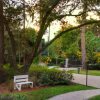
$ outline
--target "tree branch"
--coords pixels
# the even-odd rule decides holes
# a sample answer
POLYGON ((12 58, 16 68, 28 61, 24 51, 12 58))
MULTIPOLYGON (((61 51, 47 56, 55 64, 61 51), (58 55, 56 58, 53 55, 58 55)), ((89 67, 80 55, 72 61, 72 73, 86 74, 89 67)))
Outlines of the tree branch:
MULTIPOLYGON (((46 29, 47 28, 46 23, 48 17, 51 13, 52 11, 55 7, 56 5, 57 7, 57 3, 58 5, 61 0, 56 0, 54 4, 47 10, 45 15, 42 20, 39 32, 38 33, 37 40, 36 38, 35 46, 33 47, 35 47, 32 51, 32 56, 31 54, 32 57, 30 59, 36 55, 37 54, 36 51, 38 51, 39 46, 43 35, 46 29)), ((47 21, 47 23, 48 23, 48 22, 47 21)))
POLYGON ((96 21, 92 21, 86 22, 82 24, 68 29, 60 33, 56 36, 55 37, 55 38, 50 41, 45 47, 41 49, 38 53, 39 54, 43 51, 50 45, 57 39, 66 33, 73 30, 77 29, 86 25, 97 23, 100 23, 100 20, 96 21))
POLYGON ((61 19, 67 16, 75 16, 75 17, 83 15, 83 14, 87 12, 83 12, 75 15, 70 13, 71 14, 59 15, 61 16, 56 16, 56 19, 60 20, 61 19))

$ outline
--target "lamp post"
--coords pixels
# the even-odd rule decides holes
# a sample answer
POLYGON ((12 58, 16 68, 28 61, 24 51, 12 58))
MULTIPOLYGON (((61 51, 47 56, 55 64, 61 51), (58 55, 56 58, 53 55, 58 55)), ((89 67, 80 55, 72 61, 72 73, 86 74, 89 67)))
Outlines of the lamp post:
MULTIPOLYGON (((48 38, 48 44, 50 40, 50 25, 49 23, 49 27, 48 38)), ((49 55, 49 47, 48 49, 48 57, 49 55)))
POLYGON ((86 63, 86 86, 88 86, 88 67, 86 63))
MULTIPOLYGON (((26 14, 25 15, 26 11, 25 8, 26 10, 25 0, 23 0, 23 24, 24 36, 25 39, 25 30, 26 26, 25 28, 26 22, 25 24, 26 14)), ((24 47, 23 51, 24 53, 23 58, 24 56, 23 60, 23 64, 25 64, 26 60, 25 62, 25 51, 26 51, 24 47)))

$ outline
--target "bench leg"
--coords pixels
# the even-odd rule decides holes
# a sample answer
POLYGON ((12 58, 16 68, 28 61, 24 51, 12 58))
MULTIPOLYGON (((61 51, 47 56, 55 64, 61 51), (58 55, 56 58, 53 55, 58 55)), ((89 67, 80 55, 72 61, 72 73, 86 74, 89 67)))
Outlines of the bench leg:
POLYGON ((21 86, 23 85, 19 84, 16 86, 19 91, 21 91, 21 86))
POLYGON ((33 88, 33 83, 32 84, 31 82, 30 87, 33 88))
POLYGON ((21 91, 21 86, 23 85, 19 85, 19 91, 21 91))
MULTIPOLYGON (((19 89, 17 90, 21 91, 21 88, 22 84, 16 84, 14 87, 14 89, 19 89)), ((33 87, 33 83, 31 83, 29 84, 32 89, 33 87)), ((27 83, 27 85, 28 85, 28 84, 27 83)))
POLYGON ((16 84, 14 84, 14 90, 16 90, 16 84))

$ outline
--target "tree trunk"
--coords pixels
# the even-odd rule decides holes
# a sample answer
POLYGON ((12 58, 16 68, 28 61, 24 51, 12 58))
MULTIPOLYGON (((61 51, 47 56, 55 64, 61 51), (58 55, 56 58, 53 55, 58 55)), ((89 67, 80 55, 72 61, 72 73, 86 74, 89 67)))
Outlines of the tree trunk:
POLYGON ((82 58, 82 68, 85 69, 86 69, 86 53, 85 40, 85 27, 84 25, 81 29, 81 46, 82 58))
POLYGON ((8 33, 10 40, 11 45, 12 57, 11 66, 15 68, 13 69, 17 69, 16 54, 16 45, 14 37, 11 30, 10 29, 8 24, 6 20, 5 19, 6 22, 5 23, 6 29, 8 33))
MULTIPOLYGON (((36 40, 35 43, 34 47, 32 51, 26 58, 25 66, 28 67, 31 65, 36 56, 38 56, 39 48, 41 43, 42 37, 45 32, 46 28, 47 30, 48 25, 44 25, 42 21, 42 24, 41 24, 39 32, 37 33, 38 35, 36 40)), ((40 53, 39 52, 39 54, 40 54, 40 53)), ((26 67, 26 69, 27 69, 27 68, 26 67)))
MULTIPOLYGON (((86 69, 86 51, 85 38, 86 26, 83 26, 81 29, 81 45, 82 59, 82 68, 85 69, 86 69)), ((83 11, 86 12, 87 10, 87 2, 83 2, 83 11)), ((86 21, 86 14, 85 12, 82 16, 82 23, 85 23, 86 21)))
POLYGON ((0 68, 3 66, 4 62, 4 28, 3 15, 3 2, 4 1, 0 0, 0 68))

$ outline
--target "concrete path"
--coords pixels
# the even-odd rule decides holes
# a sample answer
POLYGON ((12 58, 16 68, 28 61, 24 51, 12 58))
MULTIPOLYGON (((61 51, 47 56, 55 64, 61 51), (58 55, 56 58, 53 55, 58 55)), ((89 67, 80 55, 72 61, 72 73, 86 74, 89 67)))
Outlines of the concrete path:
MULTIPOLYGON (((100 95, 100 89, 96 89, 92 90, 86 90, 71 92, 67 93, 53 97, 48 100, 86 100, 91 97, 93 96, 100 95)), ((100 76, 94 76, 88 75, 88 86, 92 86, 98 88, 100 88, 100 76)), ((77 74, 73 74, 74 78, 75 79, 71 81, 73 82, 85 85, 86 83, 86 75, 77 74)))
MULTIPOLYGON (((100 76, 96 76, 88 75, 88 86, 94 86, 92 87, 100 88, 100 76)), ((77 74, 73 74, 74 78, 74 80, 72 80, 73 82, 85 85, 86 83, 86 75, 77 74)))
MULTIPOLYGON (((74 67, 68 68, 57 68, 58 66, 48 66, 49 69, 54 68, 56 68, 60 70, 63 71, 64 70, 65 71, 74 70, 78 71, 78 68, 72 68, 74 67)), ((79 68, 80 68, 80 67, 79 66, 79 68)))
POLYGON ((96 89, 94 90, 85 90, 73 92, 71 92, 60 95, 50 98, 49 100, 87 100, 93 96, 100 95, 100 89, 96 89))

